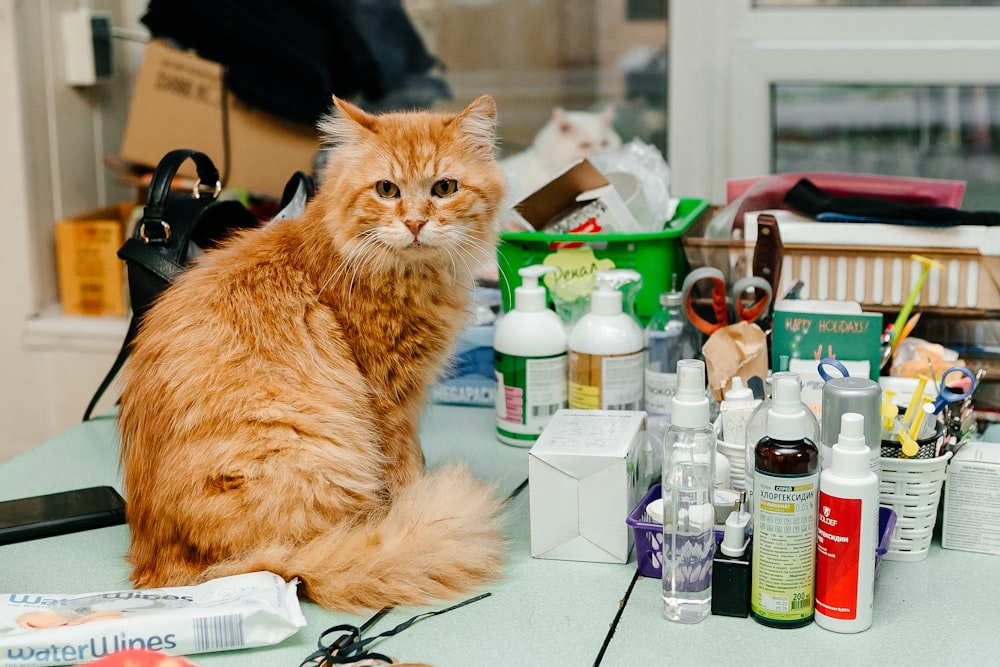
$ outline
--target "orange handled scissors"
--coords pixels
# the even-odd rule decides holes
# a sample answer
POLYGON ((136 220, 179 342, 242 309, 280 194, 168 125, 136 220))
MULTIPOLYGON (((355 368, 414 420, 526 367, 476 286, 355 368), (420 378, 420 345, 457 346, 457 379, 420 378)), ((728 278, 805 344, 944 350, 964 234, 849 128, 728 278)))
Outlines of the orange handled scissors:
POLYGON ((767 312, 773 296, 772 289, 768 281, 763 278, 754 276, 740 279, 733 287, 731 299, 727 297, 726 284, 724 275, 720 270, 713 267, 704 267, 693 270, 685 279, 682 289, 686 313, 696 328, 709 335, 733 322, 754 322, 767 312), (699 315, 693 307, 694 300, 698 293, 696 286, 700 283, 707 283, 711 297, 712 319, 706 319, 699 315), (745 306, 744 294, 752 289, 754 290, 754 300, 745 306), (730 305, 734 316, 731 321, 730 305))

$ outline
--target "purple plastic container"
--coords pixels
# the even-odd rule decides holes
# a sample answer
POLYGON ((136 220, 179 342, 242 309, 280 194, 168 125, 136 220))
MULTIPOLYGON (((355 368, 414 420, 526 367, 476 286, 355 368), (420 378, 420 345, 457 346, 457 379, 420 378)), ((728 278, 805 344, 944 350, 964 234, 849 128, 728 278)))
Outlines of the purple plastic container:
MULTIPOLYGON (((662 574, 662 525, 650 519, 645 510, 649 503, 661 497, 661 485, 655 484, 626 518, 626 523, 633 529, 638 573, 644 577, 660 579, 662 574)), ((876 549, 876 577, 883 556, 887 553, 891 535, 896 522, 896 513, 892 508, 879 506, 879 542, 876 549)), ((716 528, 716 541, 721 542, 724 532, 716 528)))

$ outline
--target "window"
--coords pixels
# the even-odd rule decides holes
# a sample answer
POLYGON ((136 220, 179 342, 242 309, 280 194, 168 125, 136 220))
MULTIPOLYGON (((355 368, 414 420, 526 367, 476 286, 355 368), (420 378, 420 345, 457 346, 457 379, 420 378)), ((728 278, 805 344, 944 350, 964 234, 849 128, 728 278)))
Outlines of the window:
POLYGON ((706 0, 671 3, 670 164, 676 193, 723 201, 725 179, 798 169, 823 169, 964 179, 970 184, 963 208, 1000 209, 1000 194, 987 187, 1000 163, 995 106, 1000 74, 1000 6, 949 2, 947 6, 903 6, 898 2, 845 6, 841 3, 765 0, 706 0))

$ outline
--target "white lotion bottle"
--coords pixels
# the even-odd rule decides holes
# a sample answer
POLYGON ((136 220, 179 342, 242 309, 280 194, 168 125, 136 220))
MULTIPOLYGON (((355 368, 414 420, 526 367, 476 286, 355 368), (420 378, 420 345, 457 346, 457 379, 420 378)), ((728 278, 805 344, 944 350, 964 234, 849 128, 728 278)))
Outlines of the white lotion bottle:
POLYGON ((879 478, 870 468, 870 450, 866 442, 864 418, 861 414, 848 412, 842 415, 839 438, 832 448, 832 465, 821 472, 817 540, 815 623, 826 629, 841 633, 856 633, 868 629, 872 623, 879 502, 879 478))
POLYGON ((523 283, 514 290, 514 308, 499 320, 494 335, 494 369, 497 382, 496 401, 496 429, 498 441, 514 446, 531 447, 557 410, 567 407, 567 337, 561 320, 557 314, 546 307, 546 290, 538 282, 547 272, 558 271, 554 266, 532 265, 518 269, 523 283))
POLYGON ((612 285, 614 281, 634 275, 634 280, 641 278, 636 271, 620 270, 597 271, 598 286, 590 295, 590 311, 576 323, 569 336, 569 409, 643 410, 645 343, 644 331, 637 321, 623 310, 623 293, 612 285))

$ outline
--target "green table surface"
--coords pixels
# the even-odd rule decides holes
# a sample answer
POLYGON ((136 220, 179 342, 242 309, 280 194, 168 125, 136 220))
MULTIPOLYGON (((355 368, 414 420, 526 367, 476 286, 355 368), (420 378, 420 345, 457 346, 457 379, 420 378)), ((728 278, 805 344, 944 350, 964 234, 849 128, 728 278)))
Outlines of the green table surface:
MULTIPOLYGON (((747 619, 712 616, 693 626, 674 624, 661 618, 660 581, 635 577, 634 559, 627 565, 533 559, 530 553, 527 489, 512 500, 506 511, 511 542, 503 578, 486 589, 492 596, 444 615, 429 618, 378 644, 377 649, 402 661, 426 662, 441 667, 483 665, 737 665, 891 665, 1000 664, 1000 556, 941 549, 936 537, 926 561, 916 562, 882 561, 876 587, 874 624, 867 632, 843 636, 813 625, 791 630, 770 629, 747 619)), ((128 542, 128 528, 118 526, 0 547, 0 593, 88 593, 129 588, 124 557, 128 542)), ((0 466, 0 500, 102 484, 122 488, 117 458, 118 438, 112 417, 106 415, 76 427, 0 466)), ((527 450, 502 445, 494 438, 492 409, 429 405, 423 418, 422 437, 429 467, 464 460, 479 478, 498 483, 498 492, 507 496, 527 478, 527 450)), ((277 646, 189 656, 197 665, 297 665, 312 651, 321 632, 336 623, 360 624, 367 616, 330 612, 304 601, 302 608, 308 625, 277 646)), ((447 606, 394 609, 377 623, 372 632, 388 630, 414 614, 447 606)))

